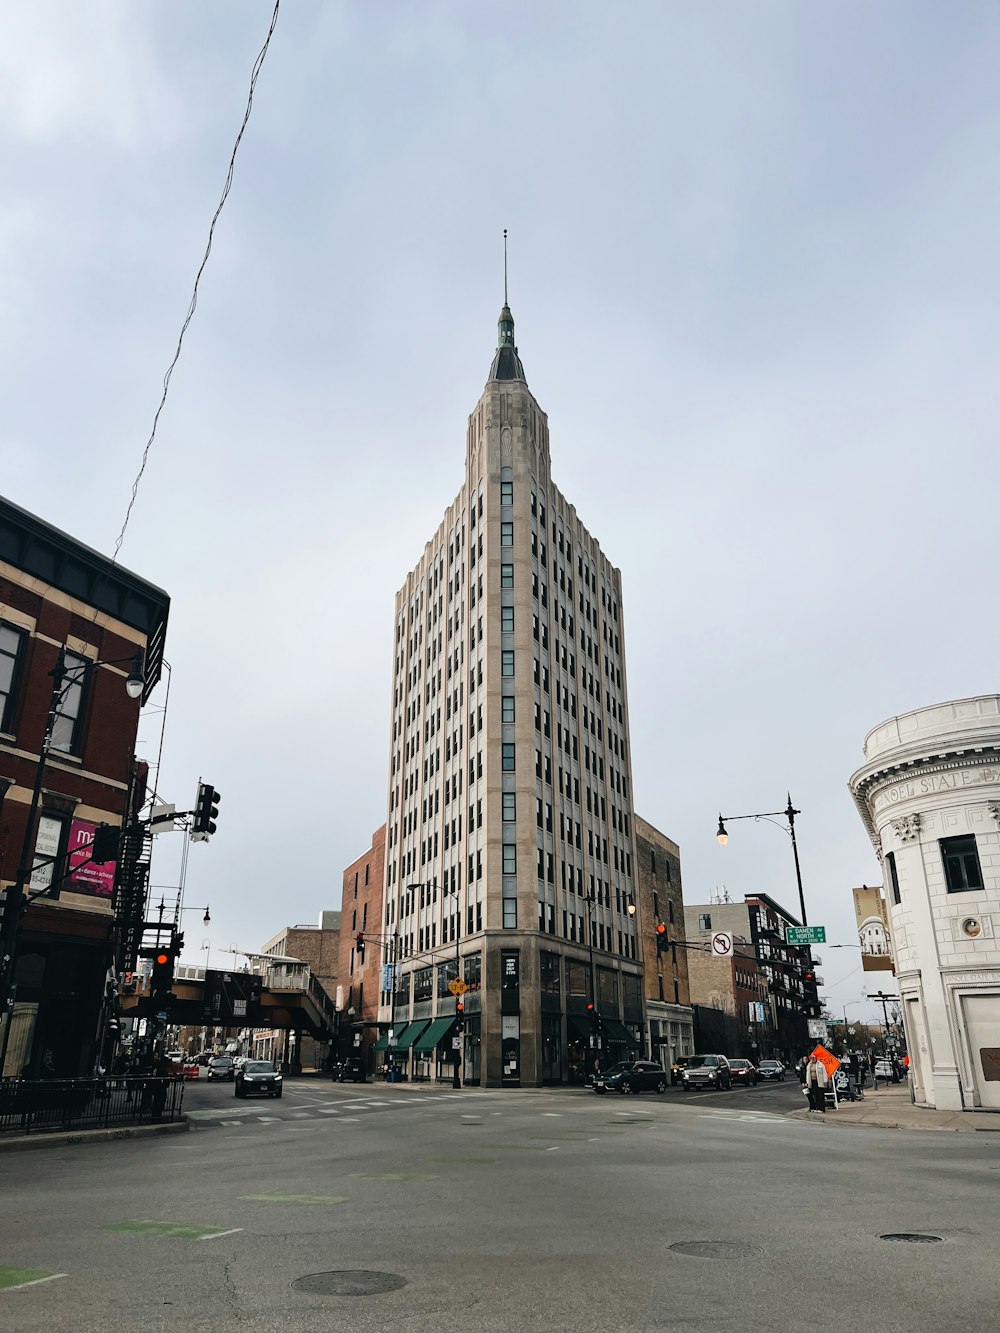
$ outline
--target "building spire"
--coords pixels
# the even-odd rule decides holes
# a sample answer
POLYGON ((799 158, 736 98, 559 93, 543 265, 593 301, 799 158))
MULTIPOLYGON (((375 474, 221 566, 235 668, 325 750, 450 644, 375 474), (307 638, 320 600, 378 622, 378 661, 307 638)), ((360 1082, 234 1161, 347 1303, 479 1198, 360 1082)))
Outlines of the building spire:
POLYGON ((504 303, 498 322, 498 343, 488 379, 489 381, 504 380, 525 380, 524 372, 514 340, 514 321, 508 303, 507 228, 503 229, 504 246, 504 303))

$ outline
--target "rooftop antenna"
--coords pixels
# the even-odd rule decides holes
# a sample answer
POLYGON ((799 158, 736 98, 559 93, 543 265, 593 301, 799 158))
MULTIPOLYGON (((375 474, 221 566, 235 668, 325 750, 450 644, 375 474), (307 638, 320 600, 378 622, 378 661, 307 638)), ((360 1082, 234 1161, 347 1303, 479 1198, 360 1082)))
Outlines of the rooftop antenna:
POLYGON ((507 238, 508 232, 505 227, 503 231, 504 245, 504 304, 508 306, 508 292, 507 269, 507 238))

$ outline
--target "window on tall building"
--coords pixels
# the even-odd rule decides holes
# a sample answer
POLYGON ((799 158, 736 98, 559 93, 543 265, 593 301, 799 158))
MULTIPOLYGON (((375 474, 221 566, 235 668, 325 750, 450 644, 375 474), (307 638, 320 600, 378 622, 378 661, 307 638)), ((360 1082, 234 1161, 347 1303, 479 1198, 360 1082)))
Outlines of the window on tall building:
POLYGON ((512 875, 516 874, 516 844, 512 843, 504 843, 502 846, 502 873, 506 875, 512 875))
POLYGON ((513 505, 513 481, 501 481, 500 487, 501 491, 501 505, 513 505))
POLYGON ((26 637, 23 632, 7 624, 0 624, 0 731, 9 732, 13 726, 14 694, 17 682, 19 662, 26 637))
POLYGON ((500 584, 501 588, 514 588, 514 568, 513 564, 500 564, 501 575, 500 584))
POLYGON ((514 650, 502 650, 501 655, 501 675, 505 677, 512 677, 514 674, 514 650))
POLYGON ((888 868, 891 895, 894 905, 900 905, 901 901, 901 896, 895 859, 895 855, 892 851, 885 855, 885 861, 888 868))
POLYGON ((504 822, 512 822, 516 820, 516 793, 512 792, 504 792, 502 795, 502 818, 504 822))
POLYGON ((513 522, 506 522, 501 522, 500 529, 500 543, 501 547, 509 547, 513 546, 513 522))
POLYGON ((983 882, 975 835, 966 835, 939 840, 944 867, 947 889, 949 893, 983 889, 983 882))
POLYGON ((710 914, 704 913, 698 915, 698 929, 706 931, 712 929, 712 919, 710 914))
POLYGON ((515 745, 512 743, 502 743, 502 771, 515 771, 515 745))
POLYGON ((515 721, 515 697, 512 695, 504 695, 501 700, 502 710, 502 724, 513 724, 515 721))
POLYGON ((501 608, 501 628, 502 632, 514 632, 514 610, 513 606, 505 606, 501 608))

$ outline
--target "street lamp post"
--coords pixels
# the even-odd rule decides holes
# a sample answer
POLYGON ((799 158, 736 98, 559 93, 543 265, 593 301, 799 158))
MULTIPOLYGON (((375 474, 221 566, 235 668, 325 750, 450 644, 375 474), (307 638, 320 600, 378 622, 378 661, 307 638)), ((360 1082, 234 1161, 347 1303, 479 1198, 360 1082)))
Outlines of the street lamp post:
POLYGON ((803 926, 808 924, 807 919, 794 824, 795 816, 802 812, 793 807, 789 793, 786 809, 782 811, 761 813, 741 816, 724 816, 720 813, 716 837, 720 845, 725 846, 728 840, 728 834, 725 826, 726 822, 743 819, 764 820, 774 823, 778 817, 787 820, 787 828, 779 824, 775 825, 790 835, 793 853, 801 916, 803 926))
POLYGON ((0 1076, 3 1075, 12 1023, 16 991, 13 978, 16 964, 18 931, 23 910, 36 898, 52 891, 52 884, 24 899, 33 861, 37 821, 45 772, 55 729, 68 693, 73 686, 81 682, 86 672, 99 667, 131 663, 131 669, 125 683, 126 693, 130 699, 139 700, 144 690, 144 656, 142 648, 129 657, 95 661, 86 658, 67 666, 65 646, 60 648, 56 663, 49 673, 53 681, 48 713, 37 763, 15 883, 7 892, 4 916, 3 944, 0 948, 0 1000, 5 1018, 3 1040, 0 1046, 0 1076))
MULTIPOLYGON (((461 982, 460 943, 460 899, 459 890, 439 885, 434 881, 423 884, 417 883, 405 886, 410 890, 416 890, 421 888, 438 890, 456 898, 455 953, 455 979, 461 982)), ((461 1041, 459 1037, 459 1045, 455 1046, 453 1052, 453 1088, 461 1089, 461 1072, 462 1056, 461 1041)), ((455 996, 456 1014, 456 1023, 461 1012, 461 996, 457 992, 455 996)))

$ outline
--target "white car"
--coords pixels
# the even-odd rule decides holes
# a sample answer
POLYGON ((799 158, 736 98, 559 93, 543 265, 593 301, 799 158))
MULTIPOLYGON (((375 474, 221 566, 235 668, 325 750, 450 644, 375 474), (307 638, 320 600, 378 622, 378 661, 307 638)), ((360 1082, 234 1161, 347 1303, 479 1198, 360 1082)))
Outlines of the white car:
POLYGON ((893 1071, 891 1063, 886 1060, 877 1060, 874 1067, 874 1074, 875 1078, 892 1079, 893 1075, 893 1071))

